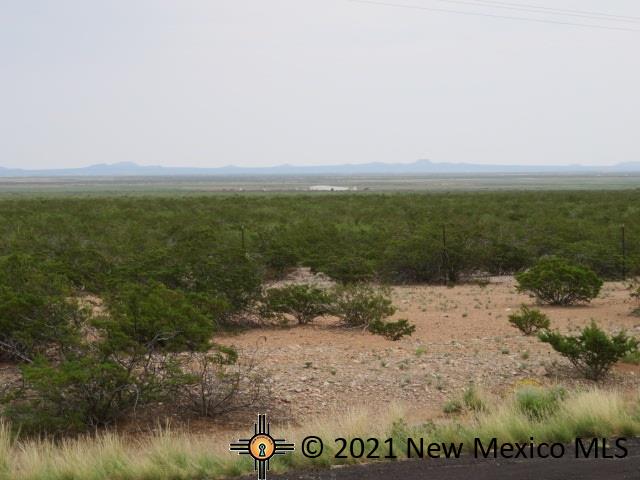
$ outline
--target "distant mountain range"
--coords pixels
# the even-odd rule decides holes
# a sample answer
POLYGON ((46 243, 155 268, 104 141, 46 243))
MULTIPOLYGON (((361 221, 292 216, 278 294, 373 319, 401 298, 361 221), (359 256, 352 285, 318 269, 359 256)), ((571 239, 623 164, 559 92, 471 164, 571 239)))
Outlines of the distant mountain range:
POLYGON ((122 162, 110 164, 98 164, 79 168, 45 169, 39 170, 0 168, 0 177, 46 177, 85 176, 89 177, 100 176, 106 177, 115 176, 167 176, 186 175, 190 176, 201 175, 230 176, 255 175, 390 175, 485 174, 529 174, 533 173, 560 174, 611 174, 640 173, 640 162, 630 162, 607 166, 563 165, 558 166, 542 165, 487 165, 467 163, 441 163, 428 160, 419 160, 411 163, 378 163, 305 166, 283 165, 268 167, 250 167, 228 166, 212 168, 145 166, 130 162, 122 162))

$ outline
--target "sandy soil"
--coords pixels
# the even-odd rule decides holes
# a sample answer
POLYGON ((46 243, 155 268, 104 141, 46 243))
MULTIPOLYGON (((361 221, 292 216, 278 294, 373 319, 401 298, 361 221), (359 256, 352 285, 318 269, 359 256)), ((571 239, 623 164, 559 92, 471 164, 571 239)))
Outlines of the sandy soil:
MULTIPOLYGON (((533 298, 517 293, 512 277, 492 278, 488 285, 468 284, 450 288, 442 286, 419 286, 397 287, 393 289, 394 303, 400 308, 395 318, 407 318, 418 327, 413 336, 395 342, 357 330, 339 328, 334 318, 322 319, 311 325, 254 330, 220 339, 222 343, 233 345, 246 354, 256 355, 273 390, 279 412, 288 420, 298 422, 310 416, 325 415, 351 407, 378 407, 383 409, 393 402, 406 406, 415 418, 428 418, 442 413, 442 404, 449 399, 459 398, 466 387, 473 384, 499 396, 525 382, 574 386, 586 382, 578 379, 565 360, 534 337, 525 337, 508 323, 507 316, 522 304, 535 305, 533 298)), ((640 318, 629 315, 635 305, 625 284, 621 282, 605 283, 599 297, 589 305, 569 307, 539 306, 550 318, 553 327, 565 332, 576 330, 594 320, 611 332, 624 329, 640 335, 640 318)), ((605 383, 630 389, 640 385, 640 370, 635 366, 619 365, 605 383)))

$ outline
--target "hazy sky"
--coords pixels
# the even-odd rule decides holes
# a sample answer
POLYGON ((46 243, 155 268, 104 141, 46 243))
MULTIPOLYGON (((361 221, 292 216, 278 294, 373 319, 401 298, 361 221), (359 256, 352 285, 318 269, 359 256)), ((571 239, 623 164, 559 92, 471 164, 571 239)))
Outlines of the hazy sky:
MULTIPOLYGON (((121 161, 178 166, 202 166, 391 162, 408 162, 423 158, 447 162, 605 164, 640 160, 640 33, 500 19, 333 0, 0 0, 0 166, 32 168, 73 166, 121 161)), ((434 0, 388 0, 400 4, 640 29, 640 23, 624 23, 587 18, 550 16, 434 0)), ((503 0, 510 3, 599 11, 640 17, 639 0, 503 0)))

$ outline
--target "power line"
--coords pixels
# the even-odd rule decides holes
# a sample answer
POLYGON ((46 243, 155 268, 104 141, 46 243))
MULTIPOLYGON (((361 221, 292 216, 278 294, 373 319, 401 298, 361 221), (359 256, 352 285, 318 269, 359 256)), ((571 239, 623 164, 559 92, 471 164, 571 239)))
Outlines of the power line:
POLYGON ((548 11, 554 11, 564 13, 572 13, 607 17, 625 19, 636 21, 640 20, 640 16, 634 16, 613 14, 602 12, 588 11, 584 10, 566 9, 529 4, 524 4, 490 0, 476 0, 485 3, 499 5, 505 5, 523 7, 531 8, 548 11))
POLYGON ((575 10, 563 9, 527 4, 517 4, 505 2, 486 0, 437 0, 435 1, 475 6, 486 6, 496 8, 537 13, 550 14, 574 17, 587 18, 618 22, 627 22, 636 23, 640 22, 640 17, 610 14, 606 13, 575 10))
POLYGON ((551 24, 575 26, 587 28, 634 32, 640 32, 638 29, 592 24, 577 23, 564 21, 512 16, 459 10, 404 4, 393 3, 384 1, 370 0, 345 0, 355 3, 367 4, 390 7, 431 11, 443 13, 450 13, 471 16, 477 16, 501 19, 523 21, 551 24))

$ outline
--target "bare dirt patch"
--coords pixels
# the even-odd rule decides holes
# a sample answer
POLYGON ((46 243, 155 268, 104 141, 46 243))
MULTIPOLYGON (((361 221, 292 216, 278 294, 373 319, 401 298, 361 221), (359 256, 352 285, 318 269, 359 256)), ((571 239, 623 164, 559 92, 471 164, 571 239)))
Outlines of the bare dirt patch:
MULTIPOLYGON (((512 277, 498 277, 485 286, 470 284, 450 288, 442 286, 409 286, 393 288, 394 302, 399 309, 396 318, 407 318, 417 326, 412 337, 395 342, 358 330, 344 330, 333 318, 322 319, 310 325, 252 330, 219 339, 224 343, 233 345, 243 353, 258 354, 261 367, 271 384, 278 411, 291 421, 298 422, 309 416, 325 415, 351 407, 377 407, 384 410, 392 403, 400 403, 419 419, 441 414, 443 401, 460 397, 464 389, 472 383, 492 393, 500 395, 514 389, 523 382, 546 384, 560 383, 571 387, 589 383, 578 378, 564 359, 534 337, 525 337, 508 323, 507 316, 522 304, 535 305, 533 299, 516 292, 512 277)), ((576 330, 594 320, 611 332, 626 329, 632 334, 640 333, 640 318, 629 315, 634 306, 625 283, 610 282, 605 284, 599 297, 589 305, 572 307, 539 306, 551 318, 552 326, 566 332, 576 330)), ((633 389, 640 384, 640 369, 629 366, 618 366, 604 383, 633 389)))

